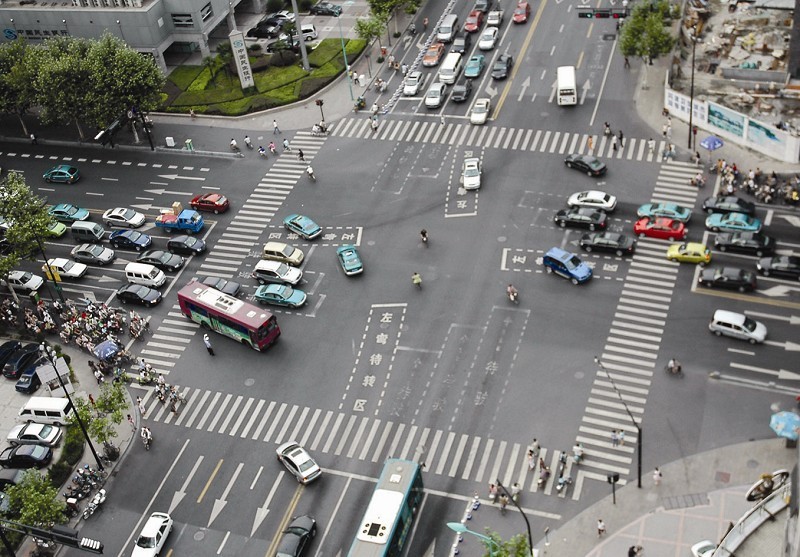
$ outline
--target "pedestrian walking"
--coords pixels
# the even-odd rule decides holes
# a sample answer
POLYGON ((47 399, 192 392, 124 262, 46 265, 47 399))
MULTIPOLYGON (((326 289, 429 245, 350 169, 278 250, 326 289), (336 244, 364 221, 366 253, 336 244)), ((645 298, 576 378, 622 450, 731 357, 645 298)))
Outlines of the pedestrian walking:
POLYGON ((404 63, 401 66, 401 73, 404 77, 407 74, 408 70, 408 65, 404 63))
POLYGON ((628 557, 638 557, 642 555, 643 551, 643 547, 641 546, 631 546, 628 551, 628 557))
POLYGON ((131 414, 128 414, 127 417, 128 422, 131 426, 133 431, 135 432, 137 428, 134 420, 131 414))
POLYGON ((662 473, 658 467, 656 467, 653 473, 653 481, 655 486, 659 486, 661 482, 662 477, 662 473))
POLYGON ((536 459, 532 449, 529 449, 527 454, 527 458, 529 470, 531 472, 535 471, 536 459))
POLYGON ((175 400, 171 400, 170 405, 170 410, 173 414, 177 414, 178 412, 175 400))
POLYGON ((142 416, 143 419, 146 411, 146 410, 141 397, 137 397, 137 406, 141 416, 142 416))
POLYGON ((394 68, 395 62, 395 56, 392 54, 390 54, 388 58, 388 63, 391 68, 394 68))
POLYGON ((617 151, 618 141, 618 140, 617 136, 612 136, 611 145, 612 145, 612 149, 615 153, 617 151))
POLYGON ((100 385, 104 382, 104 377, 102 373, 99 369, 94 370, 94 375, 97 381, 97 384, 100 385))
POLYGON ((500 496, 499 501, 499 506, 501 514, 505 514, 507 506, 509 502, 509 498, 508 497, 505 493, 500 496))
POLYGON ((650 156, 654 155, 655 146, 655 140, 651 138, 650 138, 647 143, 648 151, 650 156))
POLYGON ((208 352, 211 356, 215 356, 213 349, 210 339, 208 335, 209 334, 204 334, 203 339, 203 341, 206 347, 208 352))
POLYGON ((666 123, 662 125, 662 137, 666 138, 667 136, 667 132, 668 126, 666 123))
POLYGON ((190 108, 189 113, 189 114, 192 120, 196 118, 196 114, 194 110, 195 109, 190 108))
POLYGON ((619 430, 618 433, 618 439, 620 446, 624 446, 625 442, 625 433, 623 430, 619 430))
POLYGON ((302 149, 298 149, 298 152, 297 157, 299 161, 306 162, 304 156, 302 149))
POLYGON ((628 69, 631 67, 630 64, 629 60, 627 56, 625 56, 624 59, 624 68, 628 69))
POLYGON ((88 394, 88 399, 92 407, 95 407, 96 405, 95 399, 94 398, 92 394, 88 394))
POLYGON ((597 525, 598 537, 602 537, 606 532, 606 527, 602 519, 598 519, 597 521, 597 525))
POLYGON ((371 122, 371 126, 373 133, 377 133, 379 125, 378 122, 377 118, 373 118, 371 122))
POLYGON ((618 136, 620 147, 624 147, 624 136, 622 130, 619 130, 618 132, 618 136))
POLYGON ((32 145, 38 145, 38 139, 35 133, 31 133, 30 136, 31 141, 32 145))
POLYGON ((587 139, 587 147, 589 151, 592 151, 593 149, 593 136, 590 135, 587 139))
POLYGON ((280 129, 276 120, 274 118, 273 123, 273 134, 280 134, 282 133, 280 129))
POLYGON ((611 439, 612 445, 613 447, 617 447, 619 443, 619 440, 618 435, 616 430, 612 430, 611 435, 611 439))
POLYGON ((537 439, 538 438, 534 438, 531 446, 531 450, 535 458, 538 458, 540 453, 541 447, 537 439))
POLYGON ((283 150, 286 151, 291 151, 291 148, 290 148, 288 139, 284 139, 283 142, 283 150))

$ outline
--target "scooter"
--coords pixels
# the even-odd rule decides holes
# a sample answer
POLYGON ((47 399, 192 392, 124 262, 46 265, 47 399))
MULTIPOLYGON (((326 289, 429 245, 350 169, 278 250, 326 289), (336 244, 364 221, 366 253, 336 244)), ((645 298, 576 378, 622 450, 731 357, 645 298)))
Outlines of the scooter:
POLYGON ((540 469, 539 479, 538 477, 537 483, 540 488, 543 487, 549 478, 550 474, 550 469, 543 465, 540 469))
POLYGON ((88 504, 84 510, 83 515, 84 520, 93 515, 96 510, 105 502, 106 498, 106 489, 100 489, 88 504))
POLYGON ((65 512, 71 517, 77 516, 80 512, 80 508, 78 504, 78 499, 71 497, 66 497, 66 507, 65 512))
POLYGON ((566 486, 571 485, 573 481, 571 477, 567 475, 568 476, 560 476, 557 481, 556 490, 560 493, 566 486))
POLYGON ((519 295, 518 291, 514 290, 510 291, 508 291, 507 294, 509 298, 510 301, 516 304, 518 304, 518 299, 519 295))

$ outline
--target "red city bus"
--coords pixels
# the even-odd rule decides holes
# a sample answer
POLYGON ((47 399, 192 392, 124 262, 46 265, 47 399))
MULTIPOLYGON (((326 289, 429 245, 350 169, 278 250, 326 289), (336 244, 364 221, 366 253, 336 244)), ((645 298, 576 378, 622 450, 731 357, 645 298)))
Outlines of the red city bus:
POLYGON ((250 346, 261 352, 276 342, 281 333, 275 316, 267 310, 230 296, 196 281, 192 281, 178 292, 179 305, 183 314, 198 324, 250 346))

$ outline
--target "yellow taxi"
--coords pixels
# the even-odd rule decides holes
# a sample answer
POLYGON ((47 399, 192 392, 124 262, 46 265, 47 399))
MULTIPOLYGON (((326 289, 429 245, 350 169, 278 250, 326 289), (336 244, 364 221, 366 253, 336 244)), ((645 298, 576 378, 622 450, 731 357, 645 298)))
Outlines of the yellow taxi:
POLYGON ((693 263, 704 265, 710 262, 711 258, 711 252, 704 244, 692 242, 676 244, 670 245, 667 251, 666 258, 671 261, 693 263))

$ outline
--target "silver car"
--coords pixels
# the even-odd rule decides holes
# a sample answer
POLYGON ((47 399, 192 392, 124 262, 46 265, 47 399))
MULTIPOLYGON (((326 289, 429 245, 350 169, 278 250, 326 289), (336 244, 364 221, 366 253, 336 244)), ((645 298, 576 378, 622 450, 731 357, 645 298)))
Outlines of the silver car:
POLYGON ((429 89, 425 97, 424 103, 427 108, 437 108, 441 107, 444 101, 446 93, 446 85, 437 81, 429 89))
POLYGON ((71 252, 72 257, 77 261, 84 263, 91 263, 101 265, 105 265, 111 262, 115 259, 115 252, 111 249, 98 244, 91 244, 87 243, 75 247, 71 252))
POLYGON ((412 96, 417 95, 424 86, 426 75, 419 71, 411 71, 406 77, 404 82, 403 95, 408 96, 412 96))
POLYGON ((300 444, 295 441, 290 441, 279 446, 276 450, 278 460, 294 475, 298 482, 303 484, 307 484, 319 478, 322 474, 322 470, 313 459, 300 444))
POLYGON ((59 426, 43 424, 29 422, 25 424, 15 426, 9 433, 7 437, 8 443, 13 446, 26 445, 40 445, 50 447, 54 447, 58 445, 62 437, 62 430, 59 426))

